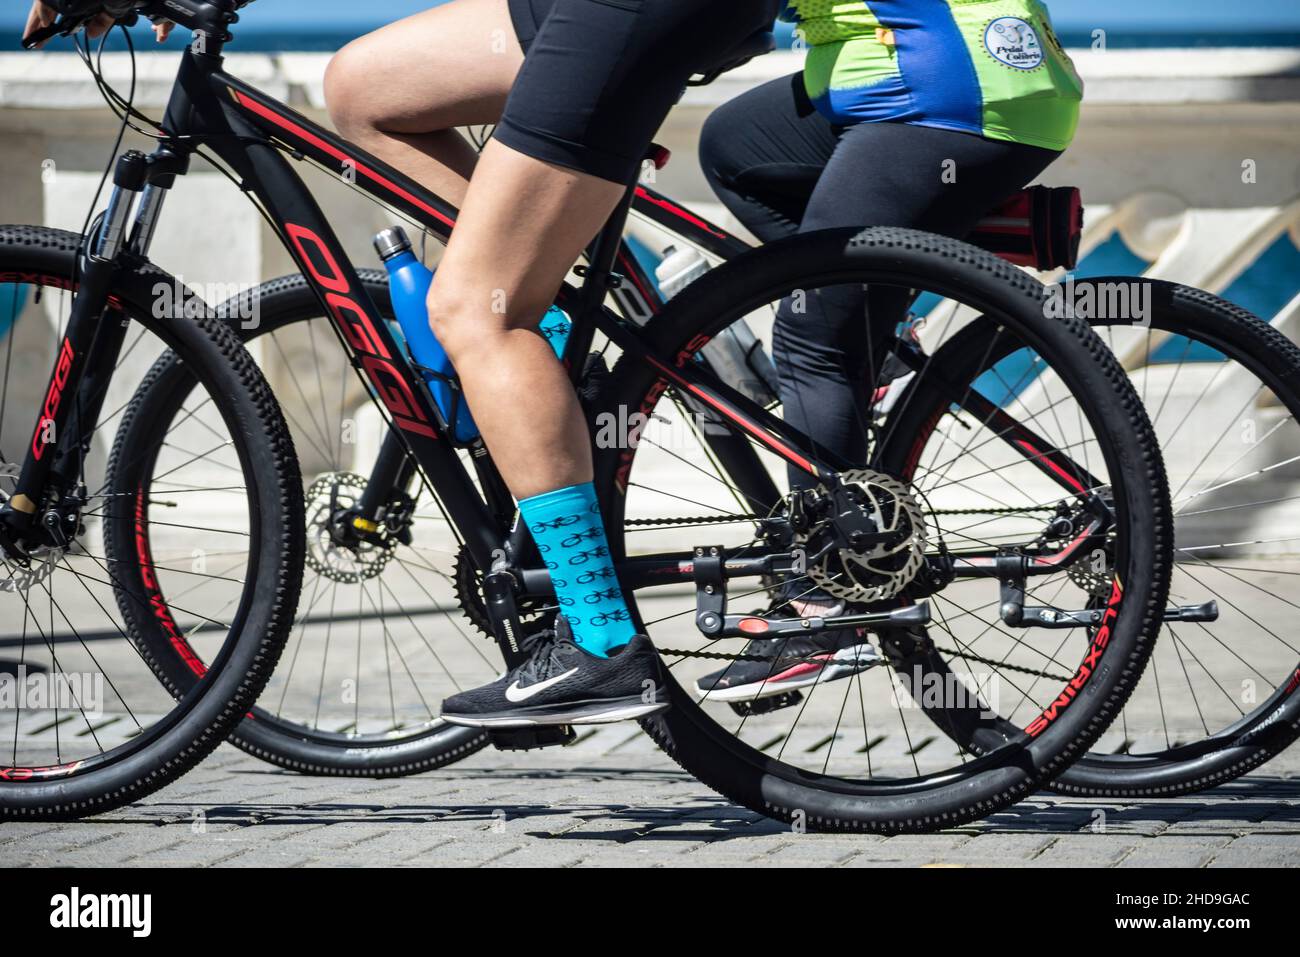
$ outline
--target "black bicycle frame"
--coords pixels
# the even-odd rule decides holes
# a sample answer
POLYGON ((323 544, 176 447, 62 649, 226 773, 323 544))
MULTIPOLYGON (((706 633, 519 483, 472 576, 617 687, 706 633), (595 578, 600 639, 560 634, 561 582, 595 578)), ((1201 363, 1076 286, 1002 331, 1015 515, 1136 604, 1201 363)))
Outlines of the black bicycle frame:
MULTIPOLYGON (((186 48, 162 125, 165 137, 144 166, 143 193, 130 248, 144 253, 166 191, 199 146, 212 150, 240 178, 242 188, 259 202, 329 316, 352 365, 387 411, 393 433, 429 480, 480 571, 490 570, 504 543, 516 555, 530 536, 518 522, 503 543, 503 532, 462 463, 432 396, 367 293, 318 203, 285 158, 310 159, 379 200, 405 213, 445 243, 455 225, 456 209, 405 175, 223 70, 223 56, 232 4, 209 0, 195 16, 181 17, 161 11, 197 31, 207 26, 204 45, 186 48)), ((805 436, 686 356, 667 358, 655 355, 634 319, 617 316, 602 305, 609 292, 653 315, 663 304, 622 238, 631 207, 680 231, 708 251, 729 259, 749 247, 646 187, 630 184, 622 203, 586 252, 588 262, 580 288, 565 284, 558 300, 573 322, 564 360, 576 385, 597 330, 630 356, 651 364, 685 401, 718 417, 787 462, 831 485, 850 464, 830 455, 808 453, 805 436)), ((109 273, 99 268, 88 273, 74 303, 69 335, 95 335, 106 305, 109 273)), ((629 564, 627 586, 691 580, 693 563, 685 556, 649 556, 629 564)), ((1020 452, 1078 496, 1078 465, 1021 427, 1033 439, 1020 452)), ((71 382, 85 392, 79 374, 87 349, 73 342, 70 356, 62 351, 51 380, 51 396, 71 382)), ((30 454, 18 490, 36 498, 47 468, 30 454)), ((122 341, 97 335, 96 367, 112 368, 122 341)), ((544 573, 520 573, 526 592, 550 592, 544 573)), ((772 569, 761 561, 737 564, 734 574, 769 574, 772 569)), ((964 573, 990 574, 981 559, 964 573)))
MULTIPOLYGON (((459 529, 477 566, 487 569, 502 541, 461 461, 423 379, 417 375, 364 288, 334 232, 307 187, 293 171, 283 151, 334 170, 348 182, 406 214, 443 241, 449 240, 457 210, 396 170, 221 69, 221 57, 190 50, 185 55, 163 125, 174 151, 208 146, 243 180, 243 187, 261 203, 298 266, 322 302, 354 365, 386 409, 393 425, 425 475, 437 479, 437 493, 459 529)), ((802 438, 781 420, 695 364, 676 364, 653 355, 636 326, 604 308, 603 302, 627 253, 621 238, 633 188, 589 249, 581 287, 565 286, 559 298, 573 325, 564 360, 576 384, 596 332, 604 334, 627 354, 638 355, 655 366, 672 382, 793 464, 828 482, 848 464, 805 453, 802 438)))

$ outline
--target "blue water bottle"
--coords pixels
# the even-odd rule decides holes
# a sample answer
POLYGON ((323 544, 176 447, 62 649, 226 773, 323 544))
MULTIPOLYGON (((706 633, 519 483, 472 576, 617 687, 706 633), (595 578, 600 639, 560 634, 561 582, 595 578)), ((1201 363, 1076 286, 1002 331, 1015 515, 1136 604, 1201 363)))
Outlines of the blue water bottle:
POLYGON ((379 232, 374 241, 375 247, 389 274, 390 293, 394 310, 411 356, 423 369, 428 388, 444 418, 454 430, 454 440, 460 443, 470 443, 479 436, 479 430, 459 390, 453 388, 449 381, 455 374, 449 357, 430 328, 426 302, 433 274, 413 253, 410 239, 400 225, 379 232))
MULTIPOLYGON (((459 390, 452 388, 449 381, 455 374, 448 355, 430 328, 426 302, 433 274, 413 253, 410 239, 399 225, 378 233, 373 242, 389 273, 390 294, 397 319, 411 355, 416 363, 428 371, 424 374, 430 391, 445 420, 454 427, 454 439, 459 443, 470 443, 479 437, 479 430, 459 390)), ((571 327, 569 318, 559 307, 551 306, 538 329, 548 341, 558 357, 562 358, 571 327)))

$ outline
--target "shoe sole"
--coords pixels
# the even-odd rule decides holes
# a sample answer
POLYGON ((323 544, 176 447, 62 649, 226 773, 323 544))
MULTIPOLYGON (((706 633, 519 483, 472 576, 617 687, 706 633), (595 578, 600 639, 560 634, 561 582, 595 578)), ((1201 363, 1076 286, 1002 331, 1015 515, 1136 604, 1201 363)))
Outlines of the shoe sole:
POLYGON ((449 723, 462 726, 489 729, 523 728, 544 726, 605 724, 641 718, 666 710, 670 705, 665 701, 648 704, 638 695, 632 698, 587 702, 567 703, 509 712, 478 715, 460 715, 443 713, 442 718, 449 723))
POLYGON ((841 650, 819 668, 808 671, 805 663, 761 681, 733 687, 705 690, 697 684, 696 691, 702 703, 713 702, 726 703, 755 701, 847 677, 884 663, 884 659, 869 645, 861 645, 841 650))

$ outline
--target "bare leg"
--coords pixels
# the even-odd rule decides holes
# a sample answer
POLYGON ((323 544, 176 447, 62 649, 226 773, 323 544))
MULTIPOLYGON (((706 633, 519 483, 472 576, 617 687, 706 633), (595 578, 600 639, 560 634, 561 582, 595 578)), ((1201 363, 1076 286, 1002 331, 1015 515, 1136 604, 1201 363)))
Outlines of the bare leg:
POLYGON ((463 209, 429 295, 431 324, 452 359, 484 437, 515 496, 520 498, 592 480, 591 453, 582 416, 573 390, 549 346, 535 331, 567 272, 618 201, 622 186, 527 157, 493 141, 480 157, 454 127, 498 121, 523 59, 504 0, 458 0, 389 25, 346 46, 331 62, 326 75, 326 97, 334 123, 342 134, 463 209))
POLYGON ((332 59, 325 76, 325 95, 332 119, 343 136, 406 173, 454 205, 461 205, 478 154, 454 128, 497 122, 523 59, 505 0, 456 0, 384 27, 347 45, 332 59))
POLYGON ((535 330, 570 268, 613 210, 624 191, 621 185, 534 159, 494 141, 483 151, 458 221, 430 291, 429 306, 433 330, 452 358, 482 434, 512 492, 520 499, 592 480, 592 455, 584 420, 573 388, 547 342, 535 330))

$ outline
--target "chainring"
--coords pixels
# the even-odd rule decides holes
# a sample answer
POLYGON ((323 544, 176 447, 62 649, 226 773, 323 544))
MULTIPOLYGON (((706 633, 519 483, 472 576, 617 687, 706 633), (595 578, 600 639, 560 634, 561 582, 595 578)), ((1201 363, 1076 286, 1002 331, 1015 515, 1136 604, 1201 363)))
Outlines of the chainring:
MULTIPOLYGON (((466 618, 484 637, 495 639, 491 620, 487 610, 482 588, 482 577, 463 545, 456 555, 454 574, 459 605, 466 618)), ((553 622, 555 609, 535 600, 521 599, 517 605, 520 621, 530 632, 548 626, 553 622)))

